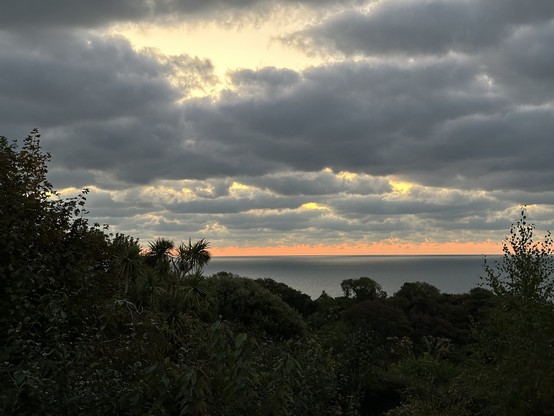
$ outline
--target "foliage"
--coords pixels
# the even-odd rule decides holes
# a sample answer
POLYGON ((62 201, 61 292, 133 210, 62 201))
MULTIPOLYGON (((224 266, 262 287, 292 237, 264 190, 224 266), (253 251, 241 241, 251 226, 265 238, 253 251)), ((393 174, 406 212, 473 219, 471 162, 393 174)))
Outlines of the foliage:
POLYGON ((77 402, 96 402, 104 393, 74 379, 85 373, 94 362, 91 356, 95 341, 103 329, 94 317, 102 314, 103 305, 94 300, 112 294, 115 288, 104 273, 104 257, 108 250, 105 233, 96 225, 90 227, 83 216, 86 191, 71 200, 61 200, 46 179, 48 155, 41 152, 38 133, 35 129, 24 141, 22 148, 18 151, 15 143, 10 145, 5 138, 0 138, 0 183, 3 196, 0 200, 0 270, 2 293, 0 307, 0 330, 3 335, 0 362, 1 387, 0 399, 3 412, 24 414, 53 413, 63 408, 67 413, 78 409, 77 402))
POLYGON ((256 279, 256 282, 263 287, 278 296, 286 303, 304 317, 307 317, 316 311, 316 306, 313 300, 307 295, 282 283, 269 278, 262 279, 256 279))
POLYGON ((475 352, 480 362, 475 377, 485 388, 473 393, 487 403, 490 414, 551 414, 554 407, 554 349, 554 320, 553 287, 554 283, 552 250, 553 243, 549 232, 542 241, 534 241, 535 226, 527 222, 526 208, 524 208, 518 221, 511 227, 509 236, 504 243, 504 255, 501 262, 497 262, 495 267, 485 264, 487 276, 485 280, 495 295, 489 318, 480 326, 476 328, 476 336, 479 341, 475 352))
POLYGON ((262 287, 253 280, 232 274, 221 272, 210 277, 207 283, 214 300, 214 308, 222 318, 234 323, 241 330, 249 329, 254 334, 258 336, 268 336, 274 339, 288 339, 304 335, 307 328, 300 315, 284 302, 281 298, 262 287))
POLYGON ((547 233, 542 241, 534 241, 535 225, 527 222, 527 217, 525 207, 521 212, 521 218, 510 229, 510 234, 503 243, 503 254, 502 262, 495 262, 494 267, 485 262, 485 269, 487 276, 485 280, 499 299, 506 300, 514 299, 519 302, 554 302, 554 247, 550 232, 547 233))
POLYGON ((369 328, 374 330, 383 337, 403 336, 412 333, 411 324, 403 310, 394 304, 383 299, 376 300, 367 300, 354 304, 341 313, 341 319, 346 322, 354 326, 369 328))
POLYGON ((426 336, 432 336, 452 338, 456 336, 456 329, 451 325, 450 320, 445 318, 446 310, 445 305, 449 305, 445 301, 445 299, 437 288, 430 284, 422 282, 413 282, 409 283, 404 283, 399 291, 393 297, 392 302, 402 309, 403 309, 412 328, 413 336, 417 339, 426 336))
POLYGON ((461 370, 453 363, 441 356, 448 348, 445 344, 446 340, 442 339, 427 339, 430 344, 429 350, 420 355, 410 354, 404 356, 400 362, 392 366, 390 370, 392 376, 397 377, 405 386, 403 390, 403 404, 387 412, 386 416, 430 415, 443 416, 441 415, 460 416, 474 414, 468 411, 467 399, 456 385, 461 370))
POLYGON ((181 243, 177 249, 177 254, 173 260, 175 268, 177 271, 180 277, 184 277, 190 273, 197 274, 201 272, 203 268, 211 259, 211 254, 208 250, 210 245, 208 241, 204 239, 199 240, 193 244, 190 239, 188 245, 181 243))
POLYGON ((356 300, 377 299, 386 298, 387 294, 382 289, 379 283, 368 277, 362 277, 355 279, 346 279, 341 282, 341 287, 346 298, 354 297, 356 300))

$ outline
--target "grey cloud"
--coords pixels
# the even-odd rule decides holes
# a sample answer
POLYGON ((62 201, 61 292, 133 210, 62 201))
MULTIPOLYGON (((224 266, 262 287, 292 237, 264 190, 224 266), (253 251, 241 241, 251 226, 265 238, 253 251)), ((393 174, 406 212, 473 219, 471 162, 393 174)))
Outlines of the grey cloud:
POLYGON ((84 121, 101 121, 112 118, 129 116, 137 112, 147 113, 160 107, 170 97, 176 98, 176 92, 171 90, 151 59, 133 53, 127 41, 120 39, 91 38, 75 32, 69 39, 64 33, 57 33, 52 36, 46 36, 37 43, 30 44, 25 39, 0 36, 0 71, 3 75, 0 81, 2 121, 13 125, 22 124, 44 128, 69 123, 74 124, 84 121))
MULTIPOLYGON (((397 236, 416 240, 473 238, 475 231, 492 238, 505 234, 511 207, 524 203, 538 204, 537 217, 541 225, 551 225, 554 175, 552 165, 554 121, 551 92, 554 88, 554 2, 500 0, 455 2, 425 1, 382 1, 366 14, 348 11, 297 35, 319 47, 332 47, 348 54, 371 54, 371 59, 330 64, 299 71, 283 68, 244 69, 230 74, 232 88, 216 100, 191 98, 190 92, 216 81, 211 61, 187 56, 166 56, 155 50, 135 51, 127 40, 76 29, 132 20, 139 22, 242 11, 273 6, 277 2, 243 1, 45 2, 19 0, 0 3, 0 134, 13 138, 23 138, 33 126, 42 130, 44 147, 54 155, 50 171, 59 187, 97 185, 89 196, 90 216, 115 225, 115 230, 150 239, 162 235, 178 240, 196 236, 232 243, 338 243, 346 239, 370 242, 397 236), (437 188, 416 187, 404 196, 392 193, 386 174, 437 188), (256 188, 250 196, 229 190, 234 180, 256 188), (163 187, 178 191, 182 186, 191 190, 193 197, 171 196, 163 187), (330 210, 297 209, 308 202, 329 206, 330 210), (358 177, 346 181, 336 174, 341 171, 359 173, 358 177), (154 193, 145 192, 142 183, 161 187, 154 193), (442 193, 439 187, 460 189, 442 193)), ((342 2, 298 0, 315 7, 335 5, 342 2)))
POLYGON ((530 205, 528 206, 537 205, 546 206, 554 204, 554 190, 548 190, 544 189, 540 192, 532 192, 525 190, 494 191, 489 194, 497 200, 505 201, 505 203, 513 206, 522 205, 530 205))
POLYGON ((160 56, 134 51, 127 40, 115 37, 102 37, 83 32, 55 32, 47 32, 40 40, 12 35, 0 36, 0 106, 0 121, 4 129, 3 134, 9 137, 24 137, 32 127, 38 127, 44 135, 43 146, 54 154, 55 168, 80 170, 89 169, 90 178, 87 184, 82 174, 79 182, 86 185, 94 183, 95 172, 111 173, 114 178, 134 182, 145 183, 157 177, 174 176, 168 169, 183 164, 182 154, 209 153, 183 143, 185 132, 181 108, 177 101, 187 92, 171 85, 168 78, 177 64, 183 73, 188 70, 192 77, 210 77, 212 68, 204 62, 177 56, 177 61, 160 62, 160 56), (169 164, 160 162, 170 160, 169 164))
POLYGON ((281 2, 277 1, 247 0, 100 0, 91 1, 85 0, 51 0, 47 2, 39 0, 3 0, 0 4, 0 26, 16 30, 28 30, 29 28, 59 26, 72 27, 91 27, 104 26, 110 23, 132 21, 136 22, 147 21, 163 21, 170 22, 176 19, 186 19, 192 17, 216 17, 223 18, 222 13, 254 11, 258 9, 265 11, 280 3, 287 4, 299 4, 310 5, 314 7, 326 7, 336 3, 348 5, 360 3, 360 0, 286 0, 281 2))
MULTIPOLYGON (((494 113, 509 104, 499 95, 493 95, 479 85, 478 72, 463 61, 447 60, 401 68, 391 64, 343 64, 313 69, 303 73, 304 80, 286 95, 275 98, 261 94, 243 97, 232 97, 213 106, 191 107, 186 109, 195 137, 219 143, 229 157, 239 161, 242 167, 252 160, 268 160, 277 168, 311 171, 331 167, 334 171, 348 170, 367 173, 372 175, 399 174, 421 168, 433 173, 435 166, 422 164, 435 149, 434 133, 449 121, 494 113)), ((458 142, 446 142, 447 149, 459 147, 458 142)), ((463 151, 458 157, 464 161, 463 151)), ((269 170, 258 170, 259 175, 269 170)), ((272 168, 261 164, 262 169, 272 168)))
POLYGON ((72 33, 69 38, 65 32, 56 32, 34 43, 21 38, 0 37, 0 70, 3 75, 0 81, 2 108, 12 109, 18 123, 31 121, 45 127, 69 123, 75 124, 82 121, 101 121, 132 116, 138 113, 162 112, 167 110, 172 101, 178 98, 177 92, 168 85, 164 74, 154 59, 134 52, 128 41, 120 38, 97 37, 82 33, 72 33))
POLYGON ((287 232, 288 231, 312 229, 314 231, 321 229, 319 222, 322 217, 320 212, 316 211, 298 210, 293 211, 273 212, 258 214, 231 214, 221 219, 222 224, 226 225, 231 230, 259 230, 260 232, 273 231, 287 232))
POLYGON ((42 26, 93 26, 120 19, 126 20, 142 19, 152 15, 153 10, 148 1, 144 0, 120 0, 116 1, 108 0, 99 0, 92 2, 84 0, 55 0, 46 2, 38 0, 4 0, 0 5, 0 23, 2 27, 23 28, 42 26))
POLYGON ((436 211, 441 209, 441 207, 430 202, 406 200, 402 201, 388 201, 375 196, 369 198, 360 196, 354 196, 347 199, 337 199, 329 203, 339 214, 349 218, 358 218, 366 215, 392 217, 392 216, 418 214, 436 211))
POLYGON ((394 1, 382 1, 365 13, 349 10, 331 18, 326 22, 285 37, 284 41, 308 49, 331 49, 347 54, 367 54, 371 55, 390 54, 425 54, 438 55, 454 51, 471 53, 484 48, 496 46, 513 33, 519 26, 549 21, 554 15, 554 4, 548 0, 537 0, 524 3, 514 0, 494 0, 446 1, 442 0, 418 1, 392 0, 394 1))
MULTIPOLYGON (((330 184, 322 177, 310 184, 275 176, 289 171, 316 172, 328 167, 337 172, 344 170, 377 176, 392 175, 413 175, 423 183, 487 189, 540 187, 552 182, 553 171, 548 160, 553 146, 546 132, 552 131, 552 113, 549 107, 531 106, 520 107, 510 97, 503 82, 493 88, 483 81, 484 72, 473 60, 448 58, 424 61, 402 66, 394 62, 372 63, 345 63, 312 68, 301 73, 273 68, 235 73, 235 81, 242 94, 229 92, 216 102, 198 99, 178 103, 181 92, 169 83, 167 63, 151 55, 134 51, 126 40, 75 32, 73 38, 64 38, 61 32, 45 36, 37 47, 28 39, 11 36, 1 38, 0 65, 3 75, 0 85, 0 119, 8 137, 22 137, 31 127, 39 127, 44 134, 44 146, 55 155, 55 169, 79 172, 79 184, 86 184, 84 169, 90 172, 90 184, 109 186, 106 178, 112 178, 114 187, 121 187, 128 183, 148 183, 161 179, 194 179, 267 176, 251 182, 285 194, 300 192, 320 194, 327 185, 336 191, 339 184, 330 184), (267 91, 284 85, 286 91, 274 94, 267 91), (249 89, 249 84, 273 86, 249 89)), ((189 61, 193 75, 199 71, 198 61, 177 59, 185 67, 189 61)), ((210 67, 200 63, 201 76, 210 76, 210 67)), ((542 33, 546 40, 550 33, 546 28, 542 33)))
POLYGON ((166 55, 158 50, 151 48, 145 48, 143 52, 156 58, 157 63, 161 64, 182 95, 186 95, 187 92, 194 89, 205 91, 207 86, 213 86, 219 81, 214 73, 214 67, 212 63, 209 59, 202 59, 184 54, 180 55, 166 55))
POLYGON ((391 190, 389 182, 383 178, 377 178, 364 176, 351 179, 344 179, 331 172, 319 171, 321 172, 306 173, 300 174, 297 172, 292 172, 248 178, 245 182, 268 189, 281 195, 291 196, 296 195, 316 196, 325 195, 330 195, 339 193, 352 194, 373 194, 387 192, 391 190))
POLYGON ((205 200, 206 199, 177 203, 171 203, 166 205, 166 209, 174 212, 195 213, 200 213, 225 214, 243 212, 250 210, 273 208, 271 209, 291 209, 296 208, 300 204, 301 200, 297 198, 282 198, 267 196, 259 196, 254 198, 221 198, 205 200))
POLYGON ((271 96, 280 96, 284 95, 288 92, 301 81, 301 75, 297 72, 289 69, 268 67, 257 70, 245 69, 235 71, 228 76, 236 88, 240 90, 242 94, 246 92, 250 94, 255 93, 260 93, 271 96))
POLYGON ((409 229, 424 233, 429 228, 456 230, 477 228, 479 224, 497 229, 505 229, 503 222, 484 220, 490 213, 510 207, 514 203, 482 195, 478 196, 451 191, 449 198, 439 198, 429 189, 427 195, 407 196, 400 200, 373 196, 351 195, 347 196, 333 195, 309 200, 329 207, 333 210, 303 210, 289 209, 300 206, 301 200, 286 206, 287 199, 256 198, 256 200, 224 198, 218 201, 198 201, 194 204, 168 205, 177 217, 200 214, 206 222, 217 221, 233 232, 241 232, 245 230, 260 230, 287 231, 303 229, 309 229, 313 232, 335 231, 341 233, 353 233, 357 231, 378 232, 394 229, 409 229), (250 211, 254 205, 262 210, 250 211))
POLYGON ((505 41, 501 48, 482 55, 482 62, 486 66, 492 81, 504 89, 514 101, 521 104, 551 102, 554 88, 554 47, 554 19, 549 22, 541 25, 528 26, 521 28, 505 41))
POLYGON ((554 116, 550 108, 515 108, 510 111, 485 117, 468 118, 446 123, 436 133, 432 147, 423 152, 416 149, 409 150, 415 152, 422 162, 422 167, 435 163, 434 169, 427 171, 412 166, 411 172, 425 182, 434 185, 452 185, 463 188, 506 189, 519 189, 539 192, 554 180, 554 171, 551 167, 551 156, 554 145, 549 132, 554 128, 554 116))

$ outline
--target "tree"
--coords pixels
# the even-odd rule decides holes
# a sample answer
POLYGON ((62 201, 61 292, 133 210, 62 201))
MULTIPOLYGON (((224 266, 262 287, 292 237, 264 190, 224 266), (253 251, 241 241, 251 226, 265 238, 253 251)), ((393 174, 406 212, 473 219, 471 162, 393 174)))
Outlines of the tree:
POLYGON ((554 407, 554 327, 554 310, 553 297, 554 275, 553 243, 549 231, 542 241, 535 241, 535 225, 528 222, 525 206, 518 221, 510 229, 510 235, 504 240, 502 260, 495 262, 493 266, 485 262, 486 281, 494 293, 493 302, 489 317, 482 325, 476 328, 478 343, 476 347, 476 355, 479 359, 475 377, 480 387, 474 393, 479 399, 487 402, 491 413, 502 415, 515 414, 551 414, 554 407))
POLYGON ((521 212, 521 218, 510 229, 510 235, 504 240, 502 262, 495 262, 493 267, 485 261, 486 282, 500 299, 514 299, 520 302, 554 302, 554 248, 551 233, 547 232, 543 240, 538 242, 534 240, 535 225, 528 223, 525 206, 521 212))
POLYGON ((381 285, 374 280, 368 277, 362 277, 355 279, 346 279, 341 282, 341 287, 346 298, 350 298, 353 296, 356 300, 377 299, 381 299, 386 298, 387 294, 382 289, 381 285))
POLYGON ((258 279, 254 280, 259 284, 273 293, 277 295, 290 306, 301 314, 305 318, 315 312, 316 308, 315 302, 307 295, 281 282, 278 282, 270 278, 258 279))
POLYGON ((438 299, 441 294, 439 289, 432 285, 426 282, 407 282, 402 285, 400 290, 394 294, 394 298, 405 298, 410 301, 413 301, 418 298, 431 298, 438 299))
POLYGON ((154 242, 150 242, 148 250, 145 255, 146 263, 157 271, 161 276, 168 276, 171 271, 171 254, 175 247, 175 245, 173 241, 163 238, 157 238, 154 242))
POLYGON ((270 337, 276 340, 300 337, 306 333, 306 325, 298 312, 294 310, 278 296, 272 293, 251 279, 224 272, 220 272, 206 279, 207 289, 212 295, 214 302, 213 308, 221 318, 230 321, 241 331, 251 331, 254 335, 262 337, 270 337))
POLYGON ((47 164, 51 155, 42 152, 38 130, 33 130, 19 150, 16 143, 9 144, 5 137, 0 138, 0 263, 1 294, 0 299, 0 332, 4 335, 0 342, 0 414, 73 414, 83 407, 96 408, 100 412, 113 411, 113 401, 104 400, 109 393, 108 380, 116 380, 115 371, 108 366, 98 366, 102 358, 97 352, 103 338, 103 320, 108 302, 112 300, 117 287, 106 271, 110 266, 108 237, 98 224, 89 225, 84 213, 86 189, 76 198, 61 199, 46 178, 47 164), (97 368, 94 381, 84 378, 89 368, 97 368))
POLYGON ((452 325, 445 317, 446 308, 445 299, 441 294, 438 288, 428 283, 422 282, 409 282, 403 284, 400 290, 394 294, 392 301, 401 308, 402 308, 411 324, 415 338, 420 338, 427 335, 439 336, 451 338, 456 335, 456 330, 452 325))
POLYGON ((129 285, 130 281, 133 281, 143 273, 144 260, 141 254, 141 248, 137 240, 120 234, 117 234, 112 243, 112 247, 115 253, 113 257, 115 269, 115 273, 125 280, 125 293, 127 293, 129 289, 129 285))
POLYGON ((200 272, 206 264, 208 264, 211 259, 211 254, 208 250, 210 244, 206 239, 201 239, 192 244, 190 238, 188 245, 181 243, 177 250, 177 255, 174 260, 176 268, 180 277, 182 277, 192 272, 194 274, 200 272))

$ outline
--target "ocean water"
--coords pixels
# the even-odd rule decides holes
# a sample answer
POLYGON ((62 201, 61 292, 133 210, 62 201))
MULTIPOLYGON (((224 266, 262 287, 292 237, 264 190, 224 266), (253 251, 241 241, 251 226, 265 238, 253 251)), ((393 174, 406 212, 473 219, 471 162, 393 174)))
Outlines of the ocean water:
MULTIPOLYGON (((389 296, 399 290, 403 283, 419 281, 430 283, 445 293, 465 293, 483 283, 481 279, 485 274, 483 265, 485 257, 472 255, 440 255, 422 256, 271 256, 249 257, 214 257, 205 269, 206 276, 220 271, 224 271, 252 278, 271 278, 303 292, 315 299, 324 291, 334 297, 343 295, 339 284, 345 279, 367 276, 380 283, 389 296)), ((493 261, 499 259, 499 256, 487 256, 487 262, 492 265, 493 261)))

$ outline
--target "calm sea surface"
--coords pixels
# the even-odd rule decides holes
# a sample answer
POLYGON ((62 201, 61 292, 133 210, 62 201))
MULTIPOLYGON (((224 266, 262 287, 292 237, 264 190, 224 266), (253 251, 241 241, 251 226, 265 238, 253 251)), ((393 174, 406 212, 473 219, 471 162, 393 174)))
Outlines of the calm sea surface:
MULTIPOLYGON (((438 255, 434 256, 273 256, 251 257, 214 257, 204 271, 207 276, 220 271, 224 271, 252 278, 271 278, 303 292, 315 299, 324 291, 332 297, 343 295, 339 284, 344 279, 368 276, 380 283, 383 289, 390 295, 399 290, 403 283, 419 281, 430 283, 446 293, 464 293, 477 286, 482 282, 480 277, 486 276, 483 267, 484 256, 438 255)), ((487 261, 491 264, 500 256, 487 256, 487 261)))

